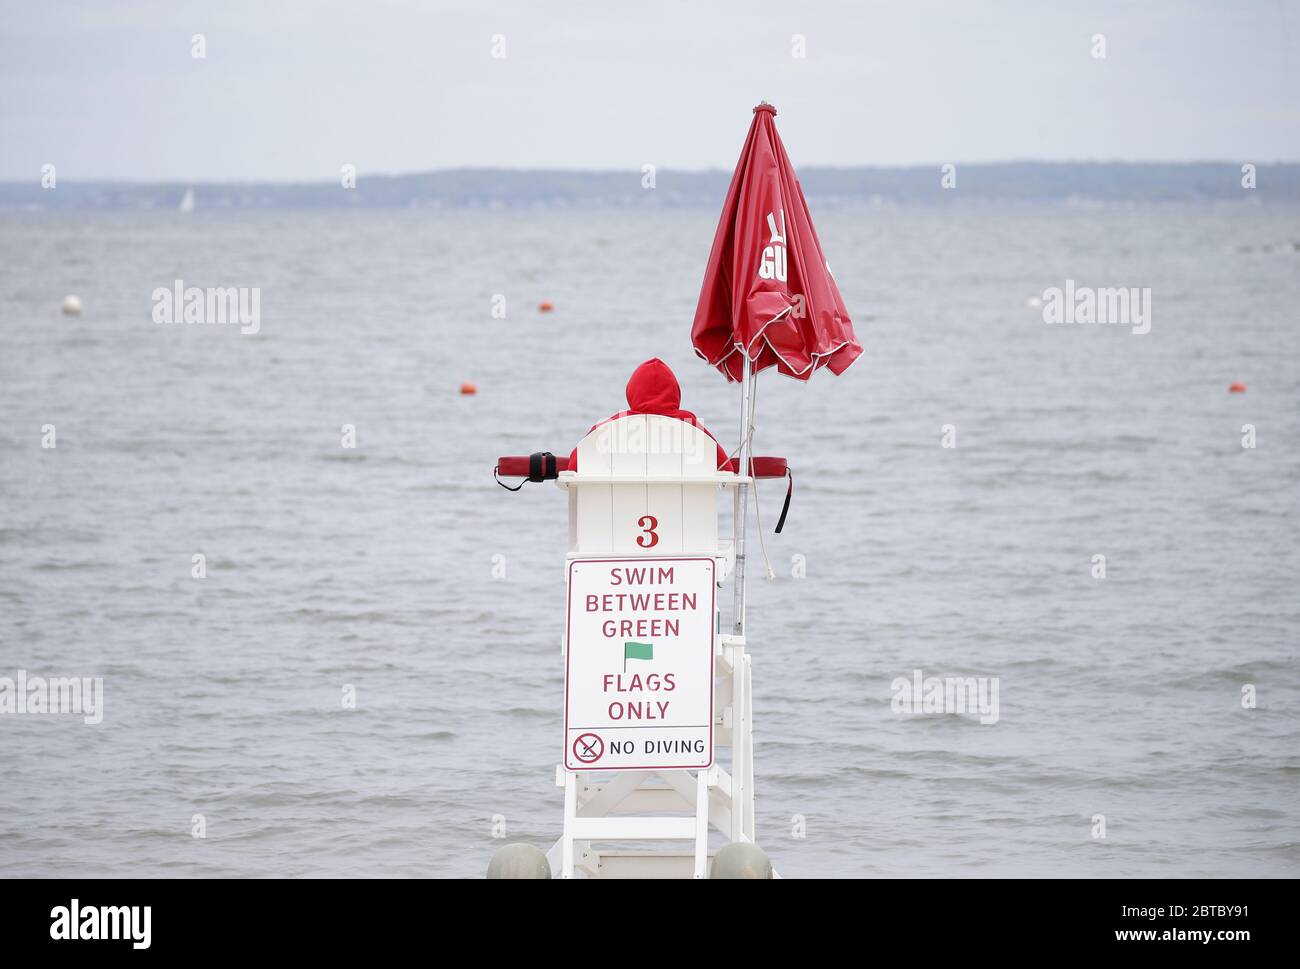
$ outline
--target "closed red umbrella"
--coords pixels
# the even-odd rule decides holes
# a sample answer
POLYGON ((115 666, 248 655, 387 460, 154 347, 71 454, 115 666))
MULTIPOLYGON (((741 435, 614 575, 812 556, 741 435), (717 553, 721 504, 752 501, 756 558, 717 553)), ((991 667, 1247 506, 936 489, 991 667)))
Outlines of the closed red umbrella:
MULTIPOLYGON (((742 413, 738 468, 752 471, 753 391, 758 372, 769 368, 803 381, 823 366, 842 374, 863 351, 824 255, 799 184, 774 123, 776 109, 765 102, 754 108, 754 117, 727 194, 711 252, 692 329, 695 352, 731 380, 742 381, 742 413)), ((745 539, 749 488, 743 484, 736 489, 735 528, 735 634, 744 635, 745 601, 745 539)))
POLYGON ((839 375, 862 353, 848 313, 825 258, 798 181, 775 126, 776 109, 765 102, 754 108, 754 118, 727 194, 711 252, 692 329, 692 342, 697 354, 732 380, 743 379, 745 358, 750 360, 752 374, 774 366, 781 373, 804 381, 823 365, 839 375))

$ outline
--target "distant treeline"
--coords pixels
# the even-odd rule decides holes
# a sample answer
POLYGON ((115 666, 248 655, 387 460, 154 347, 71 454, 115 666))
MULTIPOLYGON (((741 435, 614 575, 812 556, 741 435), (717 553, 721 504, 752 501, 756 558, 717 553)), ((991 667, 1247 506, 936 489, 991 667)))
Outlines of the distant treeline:
MULTIPOLYGON (((651 178, 639 170, 626 172, 553 170, 456 169, 405 175, 356 174, 355 187, 345 188, 342 181, 309 183, 175 183, 83 182, 58 177, 55 188, 42 187, 38 172, 30 182, 0 182, 0 210, 109 209, 166 209, 179 207, 192 190, 196 209, 312 209, 452 207, 719 207, 730 178, 730 172, 657 171, 651 178)), ((1257 199, 1262 202, 1300 202, 1300 163, 1261 164, 1252 170, 1234 162, 1162 163, 1015 163, 959 164, 946 176, 940 166, 904 167, 804 168, 798 173, 806 195, 812 200, 875 201, 909 204, 950 204, 963 201, 1043 203, 1089 200, 1108 202, 1159 202, 1257 199)))

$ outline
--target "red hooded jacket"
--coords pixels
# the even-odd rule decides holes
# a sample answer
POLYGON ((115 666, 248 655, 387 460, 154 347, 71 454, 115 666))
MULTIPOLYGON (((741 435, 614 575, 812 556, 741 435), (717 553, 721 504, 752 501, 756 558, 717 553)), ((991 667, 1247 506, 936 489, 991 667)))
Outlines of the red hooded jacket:
MULTIPOLYGON (((679 383, 668 365, 657 357, 640 364, 633 373, 626 387, 626 398, 630 410, 619 412, 593 426, 592 430, 610 421, 633 414, 652 414, 677 418, 697 427, 714 439, 717 446, 717 466, 721 469, 727 466, 727 455, 711 433, 699 423, 693 413, 680 409, 681 396, 679 383)), ((577 451, 575 447, 569 458, 568 470, 577 471, 577 451)))

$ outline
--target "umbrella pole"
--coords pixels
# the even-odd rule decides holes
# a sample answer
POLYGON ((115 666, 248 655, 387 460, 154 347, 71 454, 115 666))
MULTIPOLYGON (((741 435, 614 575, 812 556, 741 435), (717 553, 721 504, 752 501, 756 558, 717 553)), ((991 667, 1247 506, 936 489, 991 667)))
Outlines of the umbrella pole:
MULTIPOLYGON (((746 555, 745 548, 749 484, 737 485, 733 511, 735 560, 734 601, 734 635, 744 636, 745 622, 746 577, 745 571, 746 555)), ((741 440, 737 464, 738 474, 745 475, 749 473, 751 461, 752 394, 751 363, 746 352, 742 351, 743 361, 741 422, 741 440)))

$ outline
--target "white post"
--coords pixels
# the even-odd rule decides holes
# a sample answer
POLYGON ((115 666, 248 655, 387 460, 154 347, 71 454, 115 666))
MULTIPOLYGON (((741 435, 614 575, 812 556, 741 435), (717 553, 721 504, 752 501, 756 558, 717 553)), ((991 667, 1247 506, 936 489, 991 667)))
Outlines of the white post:
POLYGON ((752 683, 750 654, 746 652, 743 657, 744 675, 743 707, 744 711, 744 779, 743 786, 744 808, 744 832, 751 843, 756 843, 754 796, 754 765, 752 723, 752 683))
POLYGON ((564 794, 564 824, 562 838, 562 847, 560 879, 570 879, 574 878, 574 845, 575 835, 574 831, 577 813, 577 777, 575 773, 566 771, 564 794))
MULTIPOLYGON (((734 634, 744 636, 746 583, 745 578, 745 539, 747 522, 748 484, 738 484, 734 504, 734 535, 735 557, 734 590, 734 634)), ((751 362, 743 348, 741 440, 739 450, 737 473, 742 476, 748 474, 751 460, 750 425, 751 417, 751 362)))
POLYGON ((729 656, 731 664, 732 708, 732 796, 731 800, 732 820, 732 841, 740 841, 745 839, 750 808, 746 786, 749 749, 749 718, 744 682, 746 649, 744 645, 734 645, 729 648, 729 656))
POLYGON ((693 870, 693 878, 698 879, 707 878, 709 817, 709 803, 708 768, 697 771, 696 796, 696 820, 695 847, 693 870))

